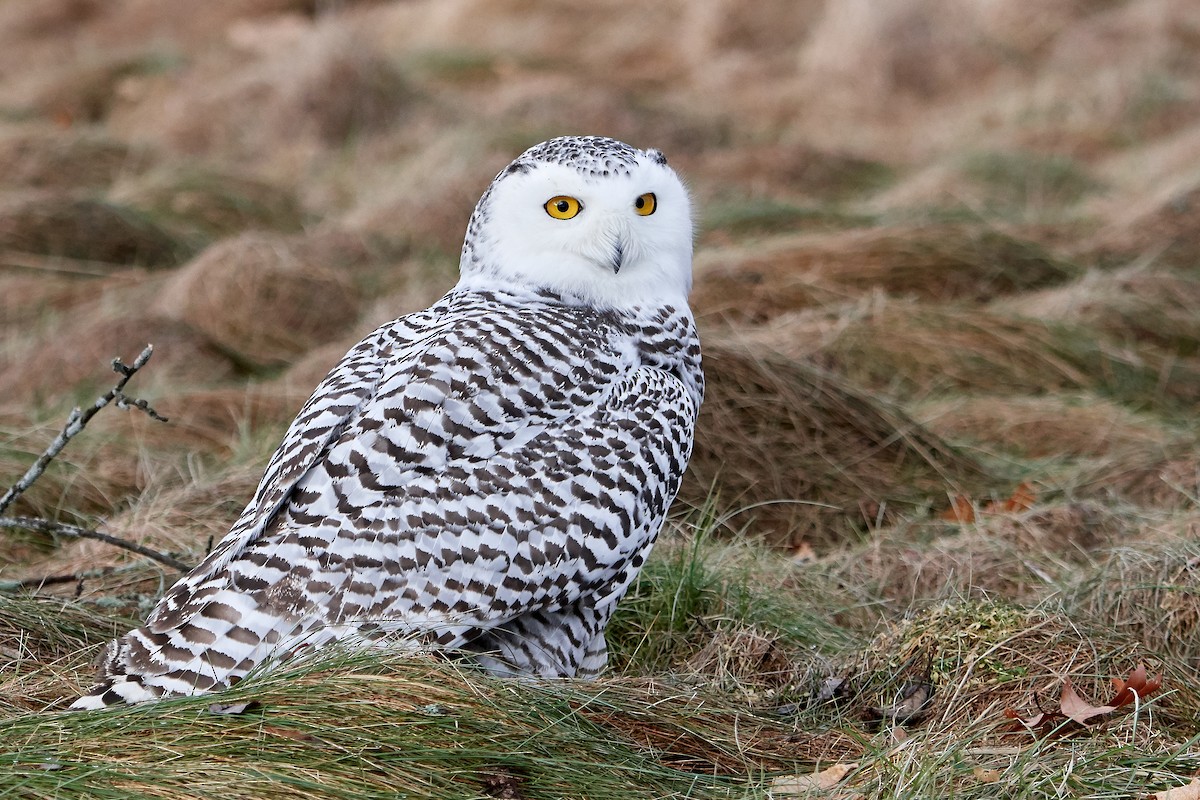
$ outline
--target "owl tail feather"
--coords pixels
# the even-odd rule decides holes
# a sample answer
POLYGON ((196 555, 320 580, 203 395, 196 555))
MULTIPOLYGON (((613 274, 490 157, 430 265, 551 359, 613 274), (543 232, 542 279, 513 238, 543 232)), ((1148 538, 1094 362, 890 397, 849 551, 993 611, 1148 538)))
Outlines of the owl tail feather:
POLYGON ((145 687, 137 676, 115 676, 94 687, 70 705, 68 710, 88 710, 99 709, 122 704, 132 704, 157 699, 162 695, 161 689, 145 687))

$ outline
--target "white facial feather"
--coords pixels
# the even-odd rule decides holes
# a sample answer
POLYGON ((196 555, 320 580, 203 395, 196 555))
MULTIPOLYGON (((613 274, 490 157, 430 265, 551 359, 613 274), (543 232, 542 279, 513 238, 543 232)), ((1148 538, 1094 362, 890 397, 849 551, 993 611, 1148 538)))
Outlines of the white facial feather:
POLYGON ((693 232, 690 202, 684 185, 658 153, 627 149, 631 160, 605 174, 586 159, 551 161, 528 158, 546 145, 538 145, 499 175, 483 198, 472 221, 462 259, 459 289, 512 285, 549 289, 589 304, 613 307, 641 305, 684 304, 690 288, 693 232), (545 203, 559 195, 577 199, 583 208, 571 219, 557 219, 546 212, 545 203), (653 192, 657 203, 654 213, 642 217, 634 206, 639 196, 653 192))

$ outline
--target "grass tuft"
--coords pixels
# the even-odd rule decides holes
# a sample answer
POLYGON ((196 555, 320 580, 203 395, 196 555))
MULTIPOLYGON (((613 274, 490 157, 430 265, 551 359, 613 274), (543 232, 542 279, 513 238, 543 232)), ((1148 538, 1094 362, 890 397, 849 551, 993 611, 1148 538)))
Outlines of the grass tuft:
POLYGON ((87 267, 112 269, 123 266, 169 267, 179 264, 191 254, 190 243, 156 224, 150 217, 128 206, 67 193, 40 193, 10 200, 0 205, 0 247, 46 256, 87 261, 87 267))
POLYGON ((6 785, 26 797, 51 797, 67 788, 88 796, 253 798, 281 790, 295 796, 346 797, 457 797, 483 796, 505 785, 518 797, 741 797, 764 771, 789 767, 801 756, 789 742, 787 725, 730 704, 714 694, 642 682, 545 683, 495 680, 455 664, 427 658, 332 652, 297 666, 254 676, 218 697, 181 698, 146 706, 82 713, 10 711, 0 726, 0 758, 13 769, 6 785), (246 713, 212 713, 214 698, 225 708, 252 702, 246 713))
POLYGON ((896 407, 854 387, 838 375, 762 351, 756 351, 709 336, 705 349, 706 398, 701 410, 696 446, 680 497, 695 506, 702 506, 715 486, 717 506, 727 532, 751 531, 780 545, 856 538, 862 530, 901 511, 927 505, 932 498, 944 496, 946 486, 972 486, 982 478, 979 465, 970 457, 923 428, 896 407))

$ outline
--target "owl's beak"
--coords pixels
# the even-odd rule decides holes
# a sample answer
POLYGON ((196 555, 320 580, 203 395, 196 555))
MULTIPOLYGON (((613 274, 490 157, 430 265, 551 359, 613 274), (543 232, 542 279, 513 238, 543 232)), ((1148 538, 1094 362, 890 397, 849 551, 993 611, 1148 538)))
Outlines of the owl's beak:
POLYGON ((615 244, 613 261, 612 262, 612 267, 614 274, 618 274, 623 265, 624 255, 624 247, 622 241, 618 238, 615 244))

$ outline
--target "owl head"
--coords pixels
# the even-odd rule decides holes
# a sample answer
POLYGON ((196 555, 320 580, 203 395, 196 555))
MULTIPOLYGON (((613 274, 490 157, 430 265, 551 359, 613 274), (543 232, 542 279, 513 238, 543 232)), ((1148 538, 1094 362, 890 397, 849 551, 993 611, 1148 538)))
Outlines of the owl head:
POLYGON ((472 214, 462 252, 460 288, 515 286, 549 290, 577 302, 614 307, 639 305, 684 304, 691 285, 693 228, 688 193, 660 150, 639 150, 614 139, 590 137, 558 137, 528 149, 497 175, 472 214))

